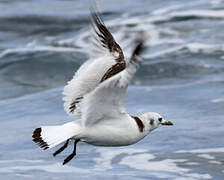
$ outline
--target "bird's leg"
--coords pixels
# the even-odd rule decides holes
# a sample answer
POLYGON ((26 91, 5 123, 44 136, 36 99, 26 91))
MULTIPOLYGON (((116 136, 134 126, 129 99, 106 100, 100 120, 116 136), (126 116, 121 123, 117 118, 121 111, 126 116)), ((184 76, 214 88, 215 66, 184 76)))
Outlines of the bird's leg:
POLYGON ((72 154, 71 154, 64 160, 63 165, 69 162, 76 154, 76 147, 77 143, 81 140, 79 139, 77 140, 75 140, 74 144, 74 148, 72 154))
POLYGON ((66 148, 67 148, 69 142, 69 138, 64 145, 52 154, 54 155, 52 156, 55 156, 60 153, 66 148))

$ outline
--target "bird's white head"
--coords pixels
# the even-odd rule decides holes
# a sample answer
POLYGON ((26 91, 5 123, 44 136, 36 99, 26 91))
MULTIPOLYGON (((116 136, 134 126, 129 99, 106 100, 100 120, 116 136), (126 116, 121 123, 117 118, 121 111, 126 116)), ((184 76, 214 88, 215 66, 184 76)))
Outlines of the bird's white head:
POLYGON ((145 113, 138 117, 142 120, 145 127, 145 130, 150 132, 151 131, 163 125, 169 126, 167 125, 173 125, 173 123, 169 121, 165 121, 161 115, 157 113, 153 112, 149 112, 145 113))

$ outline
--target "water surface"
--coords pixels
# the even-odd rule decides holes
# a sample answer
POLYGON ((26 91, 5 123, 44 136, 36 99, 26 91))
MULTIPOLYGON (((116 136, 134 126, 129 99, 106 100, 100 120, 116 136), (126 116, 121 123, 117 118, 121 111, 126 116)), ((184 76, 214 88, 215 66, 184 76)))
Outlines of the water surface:
POLYGON ((0 117, 1 121, 0 144, 0 178, 8 180, 13 179, 78 179, 82 180, 91 179, 148 179, 157 180, 164 179, 175 180, 224 179, 224 128, 223 124, 224 118, 224 37, 223 33, 224 25, 224 3, 220 0, 191 0, 184 2, 173 0, 167 1, 157 0, 147 1, 143 0, 127 1, 109 0, 98 4, 106 24, 113 33, 116 39, 123 48, 125 56, 129 58, 135 41, 141 31, 146 31, 149 35, 148 49, 144 55, 145 62, 141 67, 128 90, 125 102, 128 110, 132 115, 137 115, 147 111, 155 111, 163 115, 165 119, 171 120, 176 126, 157 129, 137 144, 121 148, 96 147, 83 143, 79 143, 77 151, 78 156, 65 166, 61 164, 63 160, 72 150, 72 146, 53 159, 52 153, 57 149, 43 151, 32 142, 31 135, 34 128, 44 125, 53 125, 75 120, 64 112, 61 92, 67 81, 71 79, 75 71, 84 62, 88 59, 90 37, 89 30, 89 10, 90 2, 86 0, 82 1, 38 0, 34 1, 18 0, 17 1, 0 1, 0 117))

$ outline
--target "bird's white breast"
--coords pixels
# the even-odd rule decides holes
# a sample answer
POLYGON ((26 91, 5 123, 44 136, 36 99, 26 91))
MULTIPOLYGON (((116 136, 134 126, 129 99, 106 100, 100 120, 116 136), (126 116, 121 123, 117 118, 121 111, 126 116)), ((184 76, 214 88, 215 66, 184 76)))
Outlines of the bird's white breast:
POLYGON ((124 146, 133 144, 137 142, 145 136, 145 132, 140 132, 135 122, 132 118, 129 117, 125 119, 108 120, 102 121, 89 128, 87 128, 83 131, 81 140, 82 140, 90 144, 92 144, 98 146, 124 146))

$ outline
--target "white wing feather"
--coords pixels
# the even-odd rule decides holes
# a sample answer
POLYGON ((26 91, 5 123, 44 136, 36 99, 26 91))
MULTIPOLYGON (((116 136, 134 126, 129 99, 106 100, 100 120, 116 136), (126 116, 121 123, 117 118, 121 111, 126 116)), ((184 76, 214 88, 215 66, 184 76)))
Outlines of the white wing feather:
POLYGON ((84 100, 81 103, 82 121, 82 125, 86 127, 92 126, 96 123, 101 120, 110 119, 120 119, 118 118, 122 115, 120 114, 126 114, 126 111, 124 105, 124 98, 126 91, 127 88, 139 65, 140 61, 141 60, 136 57, 134 61, 130 61, 126 69, 98 85, 95 89, 85 96, 84 100))
POLYGON ((125 67, 125 62, 124 58, 123 53, 120 47, 116 42, 111 34, 105 25, 97 12, 93 11, 92 14, 92 26, 94 31, 93 35, 94 39, 94 46, 96 50, 95 54, 98 54, 98 58, 90 60, 83 64, 75 74, 72 80, 68 82, 68 83, 64 88, 63 94, 64 96, 63 101, 64 99, 64 108, 66 112, 70 115, 76 115, 81 117, 80 104, 86 94, 92 91, 99 83, 123 70, 125 67))
POLYGON ((103 56, 103 57, 90 61, 88 61, 82 65, 79 69, 75 74, 72 80, 68 82, 68 83, 64 88, 63 94, 64 96, 63 100, 65 101, 64 106, 65 111, 70 115, 76 115, 80 116, 81 115, 78 103, 77 104, 77 108, 72 112, 70 106, 71 108, 71 104, 77 100, 77 98, 80 98, 91 91, 98 85, 101 80, 101 79, 108 69, 116 63, 110 56, 103 56))

